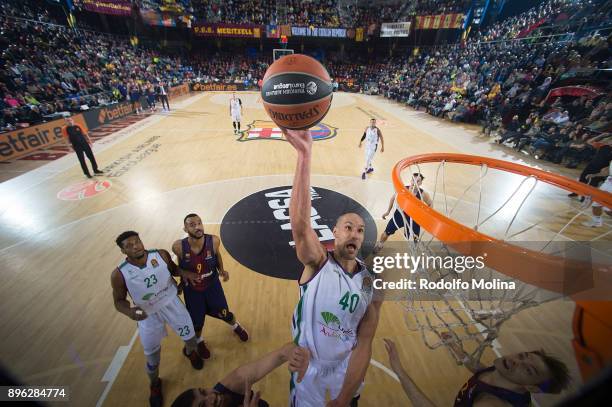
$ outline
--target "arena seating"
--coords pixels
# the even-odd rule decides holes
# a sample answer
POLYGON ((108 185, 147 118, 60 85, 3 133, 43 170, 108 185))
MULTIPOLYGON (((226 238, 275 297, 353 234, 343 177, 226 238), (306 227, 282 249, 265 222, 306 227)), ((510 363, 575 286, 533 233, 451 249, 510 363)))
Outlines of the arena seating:
MULTIPOLYGON (((547 0, 536 7, 473 33, 459 44, 423 49, 411 57, 399 57, 383 60, 349 52, 338 55, 329 52, 324 62, 341 90, 377 93, 438 117, 458 122, 480 124, 484 133, 519 150, 573 167, 590 158, 598 145, 610 143, 612 100, 605 94, 545 99, 551 89, 574 84, 589 85, 590 72, 609 67, 610 30, 600 30, 610 21, 609 10, 590 7, 589 1, 547 0), (539 41, 528 40, 537 33, 539 41)), ((81 111, 83 105, 93 106, 127 98, 129 87, 149 88, 160 81, 172 84, 188 82, 257 84, 272 59, 257 52, 248 55, 232 52, 209 54, 194 53, 188 58, 179 58, 144 45, 133 47, 127 37, 83 30, 72 31, 51 13, 28 2, 16 4, 13 0, 1 4, 0 23, 4 52, 0 69, 0 129, 4 131, 41 122, 57 112, 81 111)), ((390 4, 376 11, 363 6, 340 10, 336 0, 322 0, 309 2, 286 1, 287 15, 291 23, 336 26, 342 23, 341 14, 350 16, 349 26, 392 20, 403 13, 428 13, 434 10, 458 11, 467 4, 462 1, 422 0, 413 8, 390 4)), ((279 22, 275 2, 266 2, 260 7, 252 0, 217 1, 213 0, 196 0, 191 3, 195 12, 209 21, 270 23, 279 22)))

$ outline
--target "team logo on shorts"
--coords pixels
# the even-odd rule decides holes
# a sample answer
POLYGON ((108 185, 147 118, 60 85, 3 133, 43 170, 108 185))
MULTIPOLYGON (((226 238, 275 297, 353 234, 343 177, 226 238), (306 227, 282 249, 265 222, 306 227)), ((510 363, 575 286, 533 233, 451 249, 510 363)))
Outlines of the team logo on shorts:
MULTIPOLYGON (((256 120, 247 125, 247 130, 241 131, 238 141, 263 140, 285 140, 280 128, 279 129, 273 121, 256 120)), ((319 123, 309 130, 314 141, 319 141, 334 138, 337 133, 337 128, 323 123, 319 123)))
POLYGON ((156 259, 152 259, 151 262, 151 263, 154 268, 159 266, 159 264, 156 259))
MULTIPOLYGON (((222 220, 220 233, 223 244, 231 256, 244 266, 259 273, 272 277, 293 280, 297 280, 303 270, 303 266, 297 258, 291 230, 288 211, 292 186, 279 186, 254 193, 240 200, 229 209, 222 220)), ((367 210, 360 203, 345 195, 325 188, 311 187, 311 224, 321 244, 328 250, 333 250, 335 241, 333 230, 337 217, 350 211, 358 214, 365 220, 365 236, 359 257, 366 258, 371 252, 377 235, 375 222, 367 210)))
POLYGON ((101 194, 110 188, 112 184, 109 180, 98 181, 92 180, 84 181, 68 186, 57 193, 57 198, 61 200, 81 200, 101 194))

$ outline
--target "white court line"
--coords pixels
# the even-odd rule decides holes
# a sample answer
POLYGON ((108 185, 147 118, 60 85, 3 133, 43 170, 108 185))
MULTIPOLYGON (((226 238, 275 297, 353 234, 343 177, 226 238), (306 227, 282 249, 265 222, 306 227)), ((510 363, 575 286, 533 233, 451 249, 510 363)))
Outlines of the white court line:
POLYGON ((120 346, 118 349, 102 379, 101 382, 108 382, 95 407, 101 407, 103 404, 110 390, 130 351, 138 335, 138 330, 136 330, 127 346, 120 346))
MULTIPOLYGON (((39 167, 26 172, 24 174, 6 181, 0 184, 0 194, 4 195, 22 193, 43 183, 61 173, 77 165, 77 161, 75 161, 72 152, 58 159, 39 167), (43 174, 52 174, 44 177, 40 175, 43 174)), ((155 114, 130 125, 108 136, 98 140, 93 144, 92 149, 95 154, 102 153, 111 147, 156 124, 168 116, 164 114, 155 114)), ((176 105, 177 110, 188 106, 202 99, 206 95, 202 94, 192 96, 176 105)))
MULTIPOLYGON (((214 181, 206 183, 191 185, 166 191, 156 194, 149 195, 121 205, 101 211, 59 226, 53 229, 43 232, 43 234, 54 233, 59 230, 124 207, 141 201, 145 201, 154 198, 170 193, 196 188, 204 186, 237 181, 261 178, 282 177, 288 178, 293 176, 293 174, 275 174, 271 175, 262 175, 247 177, 239 177, 230 179, 214 181)), ((119 346, 115 355, 101 381, 107 384, 96 406, 101 407, 110 390, 132 347, 138 334, 136 330, 128 346, 119 346)), ((386 374, 399 381, 397 375, 388 368, 376 360, 371 359, 370 364, 383 370, 386 374)), ((322 175, 312 174, 312 177, 331 178, 359 179, 359 177, 332 175, 322 175)), ((5 248, 0 249, 0 253, 29 241, 25 239, 5 248)), ((501 356, 498 348, 501 348, 496 339, 493 343, 493 350, 497 356, 501 356)), ((370 180, 370 183, 383 183, 391 185, 391 181, 374 180, 370 180)), ((206 224, 214 224, 211 221, 206 224)), ((537 401, 533 401, 537 406, 537 401)), ((220 223, 219 219, 216 223, 220 223)))
POLYGON ((381 363, 373 359, 370 359, 370 364, 382 370, 388 375, 397 381, 400 382, 399 377, 390 369, 381 363))
MULTIPOLYGON (((110 208, 92 214, 56 227, 47 231, 41 233, 42 236, 52 233, 81 222, 107 213, 112 211, 126 207, 135 203, 142 202, 159 197, 166 194, 187 190, 200 187, 231 182, 235 182, 239 180, 249 180, 263 178, 286 177, 291 181, 294 174, 270 174, 266 175, 261 175, 245 177, 239 177, 186 186, 141 197, 132 201, 110 208)), ((360 180, 360 177, 356 177, 335 175, 322 175, 312 174, 311 177, 320 177, 324 178, 328 177, 360 180)), ((24 239, 9 246, 0 249, 0 254, 10 249, 30 241, 30 239, 24 239)), ((371 180, 371 182, 383 183, 392 185, 391 181, 371 180)), ((220 224, 222 218, 211 222, 206 222, 206 224, 220 224)))

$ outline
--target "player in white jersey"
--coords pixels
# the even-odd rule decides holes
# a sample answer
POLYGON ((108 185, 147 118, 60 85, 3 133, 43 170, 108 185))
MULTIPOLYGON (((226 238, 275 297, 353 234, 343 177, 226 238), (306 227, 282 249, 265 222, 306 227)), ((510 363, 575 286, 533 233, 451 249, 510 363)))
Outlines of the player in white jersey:
POLYGON ((298 153, 297 166, 294 179, 289 211, 293 238, 298 258, 305 266, 300 279, 300 300, 296 307, 293 319, 294 342, 301 347, 307 348, 312 356, 304 380, 298 383, 293 373, 291 384, 291 406, 324 406, 327 390, 332 399, 326 406, 355 406, 370 360, 372 349, 372 342, 378 322, 380 301, 372 301, 372 287, 373 277, 357 256, 363 242, 365 225, 363 220, 357 213, 344 213, 337 221, 333 231, 335 238, 334 251, 327 253, 311 226, 310 170, 312 139, 308 130, 296 131, 283 129, 286 138, 298 153))
POLYGON ((240 133, 240 127, 242 108, 242 103, 240 99, 236 97, 235 91, 230 99, 230 115, 232 119, 234 130, 234 134, 240 133))
POLYGON ((111 273, 111 282, 115 309, 137 322, 139 334, 146 358, 146 371, 151 383, 151 391, 149 402, 152 407, 162 406, 163 400, 159 372, 161 341, 167 334, 165 325, 168 324, 181 338, 185 343, 183 353, 190 361, 194 369, 202 369, 203 362, 196 352, 197 342, 191 318, 185 306, 177 296, 177 287, 173 276, 180 276, 193 283, 198 281, 198 275, 191 272, 179 271, 166 250, 145 250, 141 240, 136 232, 126 231, 117 237, 116 243, 128 258, 111 273), (126 299, 129 293, 134 306, 126 299))
MULTIPOLYGON (((607 176, 606 180, 599 186, 599 189, 612 194, 612 161, 610 161, 609 166, 602 169, 599 173, 586 175, 586 181, 591 181, 591 178, 603 176, 607 176)), ((602 217, 603 211, 602 205, 596 202, 592 202, 592 218, 590 221, 583 223, 584 226, 593 227, 603 227, 603 221, 602 217)), ((607 214, 612 216, 612 208, 605 208, 607 214)))
POLYGON ((370 125, 366 128, 362 137, 359 144, 360 149, 365 139, 365 166, 362 175, 362 179, 365 180, 366 178, 366 174, 374 171, 372 166, 372 162, 373 158, 378 146, 379 140, 381 144, 381 153, 385 152, 384 151, 384 141, 382 133, 380 129, 376 125, 376 119, 372 118, 370 121, 370 125))

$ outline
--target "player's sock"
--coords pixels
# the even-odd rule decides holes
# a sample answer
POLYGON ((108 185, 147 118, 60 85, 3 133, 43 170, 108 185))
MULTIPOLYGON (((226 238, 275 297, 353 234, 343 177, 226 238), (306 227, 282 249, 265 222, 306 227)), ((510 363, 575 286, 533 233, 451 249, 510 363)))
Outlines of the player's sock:
POLYGON ((583 225, 589 227, 599 227, 603 226, 603 220, 601 215, 597 216, 598 215, 593 215, 591 220, 588 222, 584 222, 583 225))
POLYGON ((232 326, 232 328, 235 334, 239 337, 241 341, 245 342, 248 341, 249 337, 248 332, 236 321, 232 326))
POLYGON ((147 375, 149 378, 151 383, 153 383, 157 381, 159 374, 159 366, 150 366, 147 362, 146 365, 146 371, 147 375))
POLYGON ((240 128, 241 126, 239 121, 237 124, 238 133, 239 131, 240 133, 240 128))

